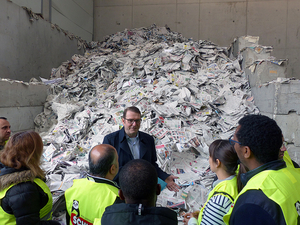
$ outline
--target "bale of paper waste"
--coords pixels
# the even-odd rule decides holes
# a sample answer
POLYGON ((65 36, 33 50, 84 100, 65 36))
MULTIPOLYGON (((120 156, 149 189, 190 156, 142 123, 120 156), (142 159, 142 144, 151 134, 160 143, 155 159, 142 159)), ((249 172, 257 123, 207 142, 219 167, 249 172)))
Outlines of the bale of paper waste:
POLYGON ((140 130, 151 134, 155 139, 159 166, 167 172, 180 177, 177 181, 182 188, 180 192, 176 194, 172 193, 165 189, 158 200, 158 204, 186 211, 198 209, 206 200, 206 196, 215 175, 209 170, 208 157, 208 147, 213 140, 220 138, 227 138, 233 133, 239 119, 246 114, 259 112, 254 104, 249 85, 237 59, 233 60, 227 57, 227 47, 220 47, 209 41, 202 40, 196 41, 185 38, 179 33, 171 31, 168 27, 158 27, 154 25, 150 27, 127 30, 108 36, 104 42, 98 43, 98 47, 89 50, 82 56, 74 55, 71 60, 52 70, 50 81, 46 81, 50 87, 50 93, 45 104, 44 112, 36 117, 36 131, 41 133, 45 145, 44 158, 44 165, 48 173, 48 180, 51 190, 56 196, 60 196, 66 189, 72 185, 72 179, 85 176, 87 168, 87 154, 92 147, 102 143, 104 136, 119 129, 122 124, 121 117, 125 108, 133 105, 138 107, 142 113, 142 121, 140 130))

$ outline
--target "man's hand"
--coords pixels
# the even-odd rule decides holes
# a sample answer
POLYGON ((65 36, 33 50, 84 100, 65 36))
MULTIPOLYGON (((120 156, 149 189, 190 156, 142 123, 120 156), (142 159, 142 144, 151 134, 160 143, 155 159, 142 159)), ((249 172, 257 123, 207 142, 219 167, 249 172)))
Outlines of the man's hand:
POLYGON ((167 183, 167 188, 171 191, 173 191, 178 192, 180 187, 174 182, 174 179, 176 179, 180 178, 173 175, 170 175, 170 176, 166 178, 165 182, 167 183))

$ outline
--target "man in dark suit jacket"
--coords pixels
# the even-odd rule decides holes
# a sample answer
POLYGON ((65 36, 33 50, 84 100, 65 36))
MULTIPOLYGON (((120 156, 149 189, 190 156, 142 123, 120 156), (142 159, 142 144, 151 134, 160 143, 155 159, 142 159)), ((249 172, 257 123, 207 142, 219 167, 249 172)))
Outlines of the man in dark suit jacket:
MULTIPOLYGON (((112 133, 105 136, 103 144, 109 144, 115 147, 118 153, 119 159, 119 172, 125 164, 131 160, 136 159, 142 159, 146 160, 152 164, 156 169, 159 178, 167 183, 167 189, 174 191, 178 191, 179 186, 173 181, 178 177, 168 174, 161 170, 158 166, 156 162, 157 159, 155 145, 153 137, 143 132, 139 131, 141 120, 141 114, 140 110, 136 107, 132 106, 125 109, 123 115, 122 121, 124 127, 120 130, 112 133)), ((117 175, 114 180, 118 182, 119 176, 117 175)))

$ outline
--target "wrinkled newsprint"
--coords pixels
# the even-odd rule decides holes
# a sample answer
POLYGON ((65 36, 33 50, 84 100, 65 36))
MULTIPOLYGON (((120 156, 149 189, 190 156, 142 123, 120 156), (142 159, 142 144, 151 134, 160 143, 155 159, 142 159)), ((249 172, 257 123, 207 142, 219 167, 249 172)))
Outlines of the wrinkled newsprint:
POLYGON ((125 108, 133 105, 138 107, 142 113, 142 121, 140 130, 148 133, 154 137, 156 145, 159 166, 165 171, 179 177, 176 181, 181 188, 178 193, 170 192, 166 187, 158 197, 157 205, 169 207, 180 212, 186 212, 200 209, 205 201, 215 175, 209 168, 208 157, 208 148, 212 141, 220 138, 225 139, 232 135, 239 119, 247 114, 258 113, 253 100, 248 83, 240 66, 238 60, 228 58, 226 47, 220 47, 209 41, 202 40, 196 41, 185 38, 179 33, 171 31, 168 27, 159 27, 152 25, 151 27, 126 30, 109 36, 95 48, 86 50, 85 55, 74 55, 71 60, 52 70, 50 80, 43 79, 49 86, 49 93, 44 107, 44 111, 35 118, 36 131, 40 133, 44 143, 43 166, 47 173, 47 182, 53 194, 54 202, 72 185, 72 180, 85 176, 88 168, 88 159, 87 154, 92 147, 102 143, 104 136, 119 129, 122 125, 121 117, 125 108))

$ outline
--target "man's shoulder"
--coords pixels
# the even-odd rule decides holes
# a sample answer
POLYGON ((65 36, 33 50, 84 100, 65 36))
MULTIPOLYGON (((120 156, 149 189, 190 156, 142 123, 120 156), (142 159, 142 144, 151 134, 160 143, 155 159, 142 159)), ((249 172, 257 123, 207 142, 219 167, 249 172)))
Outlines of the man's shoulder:
MULTIPOLYGON (((142 215, 145 217, 153 216, 157 218, 156 221, 166 221, 170 222, 171 220, 171 223, 166 223, 169 224, 177 224, 177 213, 172 210, 168 208, 164 207, 142 207, 142 215)), ((107 207, 105 212, 103 216, 105 220, 109 217, 118 217, 121 215, 119 214, 128 215, 134 215, 133 217, 138 214, 139 206, 139 204, 131 204, 122 203, 118 204, 114 204, 110 206, 107 207)))
POLYGON ((119 136, 119 135, 121 131, 122 130, 117 130, 119 131, 115 131, 106 135, 104 138, 105 139, 111 139, 117 136, 119 136))
POLYGON ((73 181, 73 185, 65 191, 65 194, 73 193, 74 191, 77 192, 79 191, 77 190, 81 190, 85 192, 88 189, 92 190, 93 192, 97 190, 103 190, 103 186, 104 187, 108 190, 110 189, 113 192, 118 193, 119 187, 112 181, 106 179, 96 178, 92 180, 90 180, 87 178, 82 178, 80 179, 74 179, 73 181))
POLYGON ((232 224, 241 224, 242 221, 245 225, 249 224, 285 224, 283 213, 281 207, 275 202, 269 198, 260 190, 249 190, 239 196, 235 203, 231 216, 230 220, 232 224), (261 222, 259 223, 257 222, 256 218, 260 218, 261 222), (278 223, 274 223, 275 220, 278 223), (265 221, 270 221, 268 222, 265 221))
MULTIPOLYGON (((121 211, 125 210, 126 212, 133 211, 138 211, 139 205, 140 204, 131 204, 121 203, 119 204, 115 204, 108 207, 107 208, 107 212, 108 214, 111 210, 112 213, 117 211, 121 211)), ((176 214, 177 215, 174 211, 166 207, 144 207, 143 205, 142 210, 148 211, 146 212, 152 211, 152 213, 157 214, 155 213, 159 213, 166 214, 164 213, 175 215, 177 218, 176 214)))
POLYGON ((280 206, 274 201, 267 197, 262 190, 249 190, 239 196, 235 204, 236 210, 240 207, 247 207, 249 211, 251 207, 258 207, 262 210, 269 213, 269 214, 273 214, 270 216, 276 216, 280 210, 280 206))
POLYGON ((127 211, 128 205, 129 204, 124 203, 120 203, 118 204, 114 204, 110 206, 109 205, 106 209, 106 213, 115 212, 126 209, 127 211))
POLYGON ((250 204, 262 204, 266 202, 271 201, 263 192, 262 190, 249 190, 244 193, 243 193, 239 196, 237 201, 241 202, 239 203, 250 204))
POLYGON ((81 178, 79 179, 74 179, 73 182, 72 186, 65 191, 65 194, 69 192, 73 191, 73 189, 81 188, 84 184, 85 185, 86 182, 88 182, 87 178, 81 178))

